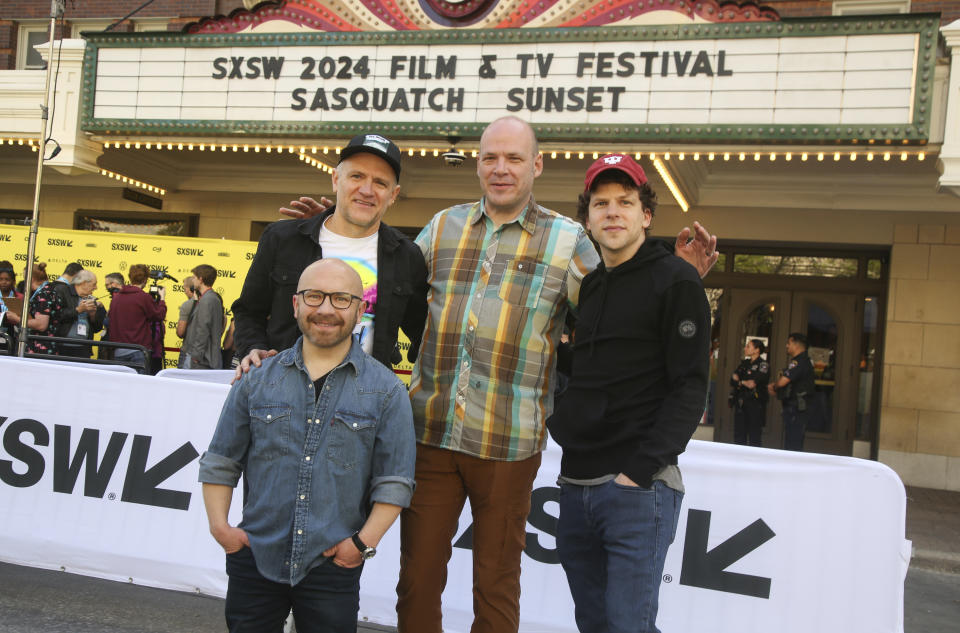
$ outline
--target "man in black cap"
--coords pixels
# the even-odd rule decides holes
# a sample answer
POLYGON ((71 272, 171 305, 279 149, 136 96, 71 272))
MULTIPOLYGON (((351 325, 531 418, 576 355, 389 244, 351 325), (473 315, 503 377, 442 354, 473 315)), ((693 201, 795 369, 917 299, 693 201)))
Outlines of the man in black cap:
POLYGON ((341 152, 340 162, 331 176, 337 204, 315 217, 274 223, 267 227, 259 242, 257 252, 246 276, 241 294, 232 307, 236 322, 235 338, 242 361, 237 373, 249 371, 251 364, 259 368, 261 360, 291 346, 299 334, 293 313, 292 300, 300 274, 310 264, 324 257, 333 257, 346 261, 360 274, 364 287, 363 298, 368 306, 355 331, 363 350, 388 367, 403 360, 396 344, 400 327, 411 341, 408 357, 412 363, 418 350, 426 313, 426 268, 420 249, 399 231, 381 222, 382 216, 399 195, 400 149, 388 139, 377 134, 362 134, 353 138, 341 152))

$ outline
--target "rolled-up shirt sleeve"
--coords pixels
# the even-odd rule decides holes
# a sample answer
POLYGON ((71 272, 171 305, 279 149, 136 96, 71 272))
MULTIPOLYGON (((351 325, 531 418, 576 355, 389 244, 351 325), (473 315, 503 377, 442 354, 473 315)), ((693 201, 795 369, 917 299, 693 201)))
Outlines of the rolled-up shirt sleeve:
POLYGON ((415 487, 414 477, 415 469, 416 446, 411 405, 404 385, 398 381, 390 396, 385 403, 376 435, 370 484, 370 502, 408 507, 415 487))
POLYGON ((248 393, 250 378, 245 374, 231 389, 226 399, 212 439, 208 448, 199 460, 199 482, 205 483, 236 486, 244 469, 250 444, 250 423, 248 403, 248 393))

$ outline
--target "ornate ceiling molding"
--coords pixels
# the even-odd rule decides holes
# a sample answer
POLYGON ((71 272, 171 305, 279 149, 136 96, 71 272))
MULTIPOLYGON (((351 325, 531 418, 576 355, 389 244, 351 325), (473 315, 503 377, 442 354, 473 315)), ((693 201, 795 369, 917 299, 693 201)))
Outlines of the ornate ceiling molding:
POLYGON ((252 30, 263 32, 278 30, 352 31, 431 30, 454 28, 590 27, 595 26, 641 24, 762 22, 780 21, 780 17, 774 9, 752 3, 720 2, 716 0, 589 0, 585 9, 581 0, 527 0, 520 2, 505 0, 346 0, 334 3, 322 0, 277 0, 260 3, 251 9, 239 9, 226 16, 210 17, 188 25, 184 30, 189 33, 215 34, 236 33, 252 30))

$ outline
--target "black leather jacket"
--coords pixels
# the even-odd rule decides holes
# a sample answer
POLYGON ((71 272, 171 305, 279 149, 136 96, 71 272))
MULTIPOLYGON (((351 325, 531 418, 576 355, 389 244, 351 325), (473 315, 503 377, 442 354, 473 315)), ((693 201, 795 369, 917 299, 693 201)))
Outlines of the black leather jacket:
MULTIPOLYGON (((259 242, 257 252, 246 276, 240 296, 232 305, 235 322, 235 343, 238 355, 243 358, 251 349, 274 349, 281 351, 292 346, 300 335, 293 313, 292 298, 302 271, 309 265, 323 256, 317 240, 322 223, 335 210, 331 209, 313 218, 275 222, 267 227, 259 242)), ((397 344, 399 327, 412 342, 407 357, 413 363, 418 352, 426 317, 427 270, 420 248, 399 231, 381 222, 379 230, 377 276, 378 287, 372 356, 388 367, 402 360, 397 344)))

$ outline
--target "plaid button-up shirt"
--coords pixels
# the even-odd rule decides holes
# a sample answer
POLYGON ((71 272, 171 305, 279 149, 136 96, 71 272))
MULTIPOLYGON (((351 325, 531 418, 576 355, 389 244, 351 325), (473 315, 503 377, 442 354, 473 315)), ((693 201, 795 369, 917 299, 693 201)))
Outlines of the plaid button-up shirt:
POLYGON ((420 352, 414 368, 410 391, 418 442, 487 459, 513 461, 527 459, 543 449, 546 437, 545 420, 552 412, 556 370, 556 353, 568 309, 575 308, 582 278, 597 266, 600 257, 581 226, 575 221, 537 205, 532 198, 527 207, 515 220, 497 227, 484 211, 482 202, 454 206, 437 214, 415 240, 424 254, 428 269, 429 313, 420 352))

